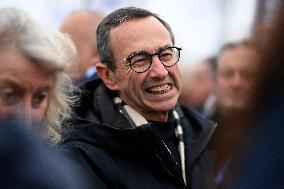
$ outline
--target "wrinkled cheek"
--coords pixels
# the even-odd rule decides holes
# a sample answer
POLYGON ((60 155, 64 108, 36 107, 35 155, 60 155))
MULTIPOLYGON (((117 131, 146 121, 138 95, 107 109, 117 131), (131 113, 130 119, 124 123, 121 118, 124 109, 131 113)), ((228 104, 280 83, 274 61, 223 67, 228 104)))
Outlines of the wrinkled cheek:
POLYGON ((175 83, 176 87, 181 91, 183 84, 182 80, 182 76, 180 71, 178 68, 177 72, 176 76, 177 74, 177 77, 175 83))
POLYGON ((133 87, 132 90, 132 99, 137 99, 135 100, 140 102, 144 100, 143 99, 144 94, 143 96, 144 91, 142 91, 141 86, 140 84, 136 84, 134 89, 133 87))

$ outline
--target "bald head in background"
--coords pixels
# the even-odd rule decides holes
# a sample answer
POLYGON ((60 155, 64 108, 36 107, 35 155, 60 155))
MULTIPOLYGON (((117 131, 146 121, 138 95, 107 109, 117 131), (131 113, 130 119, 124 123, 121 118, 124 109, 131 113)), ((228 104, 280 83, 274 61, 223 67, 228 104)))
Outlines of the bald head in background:
POLYGON ((184 71, 183 81, 184 85, 183 89, 179 98, 179 102, 184 105, 188 105, 203 113, 204 109, 204 104, 209 96, 214 90, 214 75, 213 70, 212 70, 216 63, 215 61, 215 57, 208 57, 197 64, 184 71))
POLYGON ((102 13, 90 10, 80 10, 71 13, 64 21, 61 26, 60 29, 61 32, 69 34, 74 42, 77 50, 78 58, 78 63, 71 68, 70 72, 73 79, 78 81, 90 76, 93 73, 88 73, 88 69, 94 69, 96 64, 100 61, 99 58, 96 43, 96 30, 99 24, 104 17, 102 13))

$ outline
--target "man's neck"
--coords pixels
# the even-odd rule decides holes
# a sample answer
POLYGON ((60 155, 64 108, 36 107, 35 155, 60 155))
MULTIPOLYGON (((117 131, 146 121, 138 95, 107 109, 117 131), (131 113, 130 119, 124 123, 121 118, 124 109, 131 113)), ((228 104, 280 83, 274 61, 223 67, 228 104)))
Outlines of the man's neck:
POLYGON ((169 112, 144 112, 140 114, 147 120, 149 120, 159 122, 167 122, 169 114, 169 112))

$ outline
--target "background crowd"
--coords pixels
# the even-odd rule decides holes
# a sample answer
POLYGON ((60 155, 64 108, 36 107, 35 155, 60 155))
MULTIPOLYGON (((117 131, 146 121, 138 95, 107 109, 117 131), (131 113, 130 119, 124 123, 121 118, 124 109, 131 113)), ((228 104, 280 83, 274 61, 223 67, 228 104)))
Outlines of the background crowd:
POLYGON ((183 188, 284 188, 284 158, 283 101, 283 76, 282 69, 284 41, 283 37, 284 5, 281 1, 274 1, 276 8, 269 12, 269 21, 265 20, 267 12, 259 10, 251 35, 243 39, 226 43, 214 54, 201 58, 199 62, 191 65, 180 65, 179 58, 183 56, 183 48, 175 47, 175 39, 170 26, 158 16, 143 9, 122 9, 109 15, 92 10, 77 10, 69 14, 62 22, 58 30, 44 25, 24 11, 13 8, 0 8, 0 114, 1 122, 0 136, 1 144, 0 163, 5 169, 5 177, 1 178, 0 185, 6 188, 149 188, 183 188), (161 96, 171 90, 178 91, 172 96, 160 101, 155 97, 159 92, 161 96), (144 46, 152 50, 129 53, 130 49, 144 46), (124 55, 129 67, 118 64, 117 60, 123 60, 124 55), (160 128, 173 126, 176 121, 177 129, 165 130, 160 128), (149 147, 153 147, 158 159, 150 154, 149 147), (146 88, 143 96, 138 87, 146 88), (142 32, 143 25, 152 27, 142 32), (152 86, 151 82, 159 83, 159 86, 152 86), (166 150, 170 152, 171 158, 167 156, 166 150), (165 142, 166 149, 159 143, 165 142), (144 64, 136 65, 142 59, 144 64), (169 55, 175 59, 166 59, 169 55), (158 165, 160 160, 164 166, 158 165), (159 29, 162 25, 166 30, 159 29), (177 128, 182 124, 181 131, 177 128), (172 139, 176 134, 178 139, 172 139), (161 84, 164 80, 168 84, 161 84))

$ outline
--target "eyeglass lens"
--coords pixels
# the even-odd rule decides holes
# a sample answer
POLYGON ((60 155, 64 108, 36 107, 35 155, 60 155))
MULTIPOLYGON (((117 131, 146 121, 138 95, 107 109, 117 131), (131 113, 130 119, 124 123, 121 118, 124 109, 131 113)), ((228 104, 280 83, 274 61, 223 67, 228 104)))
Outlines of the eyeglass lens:
POLYGON ((141 73, 147 71, 150 67, 152 63, 152 58, 154 55, 158 55, 159 59, 164 66, 169 67, 173 66, 174 65, 178 62, 180 55, 180 50, 182 49, 175 47, 168 47, 166 48, 161 50, 153 54, 150 54, 146 52, 142 52, 137 54, 130 58, 129 62, 132 70, 136 72, 141 73))

